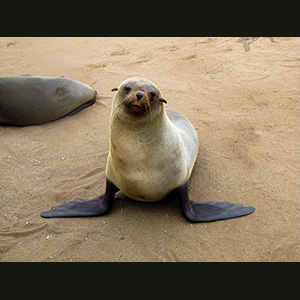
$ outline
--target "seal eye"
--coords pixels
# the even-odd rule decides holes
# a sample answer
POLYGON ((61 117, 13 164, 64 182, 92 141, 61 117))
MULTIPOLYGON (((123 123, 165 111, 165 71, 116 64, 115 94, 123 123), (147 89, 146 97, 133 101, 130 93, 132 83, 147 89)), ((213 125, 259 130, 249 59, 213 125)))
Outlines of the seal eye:
POLYGON ((154 92, 150 92, 149 94, 152 100, 153 99, 154 99, 156 95, 156 93, 154 92))
POLYGON ((131 88, 127 86, 125 87, 124 88, 125 92, 128 93, 131 91, 131 88))

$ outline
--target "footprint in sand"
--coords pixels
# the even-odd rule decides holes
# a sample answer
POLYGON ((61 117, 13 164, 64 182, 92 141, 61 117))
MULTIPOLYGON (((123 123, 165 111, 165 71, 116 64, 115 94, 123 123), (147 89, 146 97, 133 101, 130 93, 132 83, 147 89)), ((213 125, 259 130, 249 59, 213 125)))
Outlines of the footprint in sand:
POLYGON ((125 47, 124 49, 123 47, 119 49, 110 53, 110 56, 120 56, 129 54, 129 52, 125 47))

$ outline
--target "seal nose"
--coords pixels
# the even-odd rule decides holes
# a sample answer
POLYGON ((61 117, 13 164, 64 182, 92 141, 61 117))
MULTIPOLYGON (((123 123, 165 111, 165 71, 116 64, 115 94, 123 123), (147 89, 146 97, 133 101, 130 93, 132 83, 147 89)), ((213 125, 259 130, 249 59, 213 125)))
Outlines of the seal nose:
POLYGON ((137 92, 136 95, 137 99, 139 100, 143 97, 144 93, 142 92, 137 92))

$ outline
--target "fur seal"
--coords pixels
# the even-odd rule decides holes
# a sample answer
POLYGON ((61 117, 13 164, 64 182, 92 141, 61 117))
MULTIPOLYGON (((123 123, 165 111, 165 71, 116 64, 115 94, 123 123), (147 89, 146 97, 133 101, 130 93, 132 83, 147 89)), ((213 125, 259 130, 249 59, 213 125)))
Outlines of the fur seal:
POLYGON ((63 77, 46 77, 24 76, 17 77, 0 77, 0 123, 16 125, 30 125, 39 124, 55 120, 64 116, 74 114, 87 107, 95 103, 96 95, 96 91, 86 84, 70 79, 63 77))
POLYGON ((233 204, 229 202, 218 202, 212 201, 199 203, 189 200, 187 183, 193 169, 198 153, 198 139, 197 132, 189 121, 181 114, 172 110, 165 110, 164 103, 166 103, 156 85, 147 80, 139 78, 129 78, 120 85, 114 98, 110 120, 110 147, 106 170, 106 190, 104 194, 94 199, 86 200, 79 199, 53 208, 41 214, 42 217, 79 217, 103 215, 110 211, 115 194, 119 190, 127 196, 138 201, 158 201, 171 194, 178 197, 183 216, 190 222, 207 222, 244 216, 254 212, 255 207, 244 207, 240 204, 233 204))

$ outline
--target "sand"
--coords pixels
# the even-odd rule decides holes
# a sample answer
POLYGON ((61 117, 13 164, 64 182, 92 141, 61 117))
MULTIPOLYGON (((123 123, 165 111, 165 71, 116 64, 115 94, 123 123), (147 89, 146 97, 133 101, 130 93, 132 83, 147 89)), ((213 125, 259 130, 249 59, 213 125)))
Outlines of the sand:
POLYGON ((166 262, 181 261, 300 261, 299 148, 299 52, 300 38, 282 37, 253 39, 245 45, 236 37, 217 37, 117 38, 63 37, 33 38, 1 37, 0 42, 0 76, 29 74, 39 76, 64 76, 86 83, 97 90, 98 96, 96 104, 75 115, 42 125, 24 127, 0 126, 0 261, 133 261, 166 262), (107 216, 93 218, 47 219, 40 218, 40 212, 56 205, 79 198, 92 198, 104 193, 106 160, 109 148, 108 141, 109 119, 113 96, 112 89, 130 76, 141 76, 149 79, 157 84, 168 102, 167 107, 184 114, 196 128, 200 139, 200 152, 189 185, 191 199, 198 202, 211 200, 238 202, 256 207, 256 212, 246 217, 210 223, 190 224, 183 218, 176 200, 156 203, 142 203, 127 199, 118 193, 111 212, 107 216))

